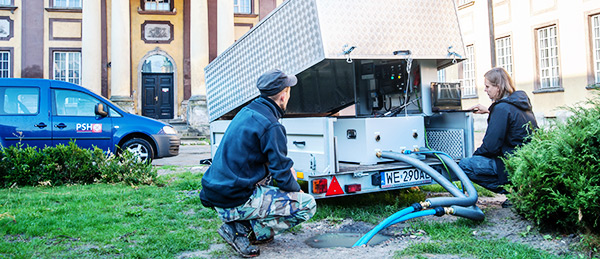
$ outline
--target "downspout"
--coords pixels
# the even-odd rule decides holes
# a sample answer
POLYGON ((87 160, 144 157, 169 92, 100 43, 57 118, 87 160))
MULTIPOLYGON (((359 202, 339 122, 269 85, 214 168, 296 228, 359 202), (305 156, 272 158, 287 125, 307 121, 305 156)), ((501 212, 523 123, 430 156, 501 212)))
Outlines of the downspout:
POLYGON ((496 61, 496 57, 495 36, 495 29, 494 25, 493 8, 493 0, 489 0, 487 1, 488 7, 488 13, 489 33, 490 48, 491 60, 491 67, 493 68, 497 66, 496 61))

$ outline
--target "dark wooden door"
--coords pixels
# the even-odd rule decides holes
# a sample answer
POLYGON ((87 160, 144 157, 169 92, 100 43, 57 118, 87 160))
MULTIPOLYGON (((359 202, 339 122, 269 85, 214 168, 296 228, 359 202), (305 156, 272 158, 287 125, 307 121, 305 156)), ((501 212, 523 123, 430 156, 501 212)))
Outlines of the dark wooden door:
POLYGON ((174 110, 173 106, 174 102, 173 83, 173 73, 142 73, 142 115, 152 118, 161 119, 173 119, 174 115, 174 110))

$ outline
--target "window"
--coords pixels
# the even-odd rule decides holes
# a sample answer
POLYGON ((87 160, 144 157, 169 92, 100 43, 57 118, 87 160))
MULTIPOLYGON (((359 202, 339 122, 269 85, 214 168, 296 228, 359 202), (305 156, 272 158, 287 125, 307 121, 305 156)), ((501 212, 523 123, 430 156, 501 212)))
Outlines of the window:
POLYGON ((591 17, 593 50, 594 73, 595 77, 595 83, 600 83, 600 14, 591 17))
POLYGON ((444 69, 442 69, 437 71, 437 81, 440 82, 446 82, 446 70, 444 69))
POLYGON ((173 65, 171 61, 165 56, 158 54, 149 57, 145 60, 143 65, 142 66, 142 72, 149 73, 169 73, 173 72, 173 65))
POLYGON ((57 89, 53 90, 54 96, 54 108, 57 116, 95 116, 95 108, 96 104, 101 103, 99 100, 87 94, 80 92, 69 90, 61 90, 57 89))
POLYGON ((11 6, 13 5, 12 0, 0 0, 0 6, 11 6))
POLYGON ((63 52, 55 51, 54 54, 54 68, 53 79, 57 80, 64 81, 76 84, 80 84, 80 72, 81 52, 63 52))
POLYGON ((558 51, 557 32, 557 25, 542 28, 537 30, 537 33, 538 61, 540 84, 539 89, 555 88, 560 87, 558 51))
POLYGON ((56 8, 82 8, 82 0, 54 0, 53 3, 53 7, 56 8))
POLYGON ((505 69, 512 78, 512 68, 513 64, 512 57, 512 52, 511 37, 506 37, 502 38, 496 39, 496 60, 497 66, 505 69))
POLYGON ((252 14, 252 5, 251 1, 253 0, 233 0, 234 2, 234 13, 237 14, 252 14))
POLYGON ((457 5, 460 6, 468 4, 475 1, 471 0, 457 0, 457 5))
POLYGON ((4 115, 21 114, 37 114, 39 105, 39 88, 19 87, 0 87, 0 97, 1 107, 0 114, 4 115))
POLYGON ((474 45, 470 45, 466 47, 466 59, 463 63, 463 78, 462 83, 463 93, 463 97, 473 97, 477 95, 475 80, 475 70, 474 49, 474 45))
POLYGON ((147 11, 171 11, 171 0, 145 0, 144 6, 144 10, 147 11))
POLYGON ((10 57, 11 52, 9 51, 0 51, 0 78, 7 78, 11 77, 11 55, 10 57))

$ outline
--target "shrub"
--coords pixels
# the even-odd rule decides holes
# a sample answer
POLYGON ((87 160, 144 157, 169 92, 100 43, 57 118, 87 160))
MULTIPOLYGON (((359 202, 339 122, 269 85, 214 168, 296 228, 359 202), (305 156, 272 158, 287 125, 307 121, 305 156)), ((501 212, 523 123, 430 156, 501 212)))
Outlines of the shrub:
POLYGON ((550 227, 565 231, 573 231, 581 229, 600 234, 600 97, 588 101, 584 107, 567 108, 575 114, 564 123, 557 123, 551 128, 537 130, 532 136, 531 142, 523 146, 505 160, 506 168, 510 176, 511 184, 511 192, 509 196, 517 212, 543 227, 550 227))
POLYGON ((0 152, 0 187, 9 187, 15 185, 22 186, 44 184, 58 185, 69 184, 89 184, 97 182, 111 183, 122 182, 130 184, 151 184, 156 178, 156 171, 150 163, 141 162, 138 157, 126 150, 122 152, 120 156, 105 152, 99 148, 89 149, 79 148, 73 141, 66 145, 60 145, 40 149, 33 147, 25 147, 21 144, 3 148, 0 152))

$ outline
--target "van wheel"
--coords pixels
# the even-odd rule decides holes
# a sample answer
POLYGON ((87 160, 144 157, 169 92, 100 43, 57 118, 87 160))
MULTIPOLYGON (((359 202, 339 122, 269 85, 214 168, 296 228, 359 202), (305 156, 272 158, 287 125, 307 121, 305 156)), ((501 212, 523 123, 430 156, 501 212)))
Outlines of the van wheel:
POLYGON ((150 162, 153 158, 154 153, 152 147, 149 142, 143 139, 139 138, 135 138, 128 141, 123 144, 122 148, 129 151, 140 158, 142 162, 150 162))

